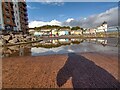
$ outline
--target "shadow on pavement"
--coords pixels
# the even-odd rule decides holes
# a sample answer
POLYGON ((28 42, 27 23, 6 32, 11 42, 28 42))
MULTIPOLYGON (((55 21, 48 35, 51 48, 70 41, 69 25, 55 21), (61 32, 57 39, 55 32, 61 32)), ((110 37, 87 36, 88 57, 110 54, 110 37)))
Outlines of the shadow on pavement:
POLYGON ((93 62, 89 60, 82 56, 78 55, 74 53, 70 53, 69 55, 68 53, 68 58, 65 64, 59 71, 57 74, 56 81, 57 79, 57 85, 60 87, 65 84, 70 77, 72 78, 73 89, 74 88, 116 88, 120 87, 120 83, 108 72, 102 68, 98 66, 93 62))

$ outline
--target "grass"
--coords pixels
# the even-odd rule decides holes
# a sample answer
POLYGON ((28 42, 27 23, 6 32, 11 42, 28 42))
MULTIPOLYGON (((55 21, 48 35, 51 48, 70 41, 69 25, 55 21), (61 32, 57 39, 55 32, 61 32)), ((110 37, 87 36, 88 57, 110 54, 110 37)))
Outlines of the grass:
POLYGON ((42 44, 34 45, 34 47, 38 47, 49 48, 54 48, 59 47, 65 45, 70 45, 70 43, 62 43, 54 44, 50 43, 52 44, 42 44))

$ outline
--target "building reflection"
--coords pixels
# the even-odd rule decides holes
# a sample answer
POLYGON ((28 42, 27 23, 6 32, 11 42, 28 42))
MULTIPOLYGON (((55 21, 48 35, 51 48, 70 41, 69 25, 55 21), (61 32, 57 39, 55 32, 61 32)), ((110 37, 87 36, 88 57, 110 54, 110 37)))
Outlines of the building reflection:
MULTIPOLYGON (((58 45, 58 47, 59 47, 63 45, 69 45, 76 44, 80 44, 84 42, 88 42, 96 44, 100 44, 104 46, 105 47, 108 43, 109 42, 105 39, 86 39, 86 40, 75 38, 77 39, 62 39, 48 40, 37 43, 34 43, 26 45, 20 45, 5 47, 3 47, 1 51, 2 51, 1 57, 11 57, 15 56, 13 57, 18 56, 31 56, 31 48, 34 47, 43 47, 38 44, 47 45, 51 45, 51 47, 48 48, 52 48, 52 44, 53 45, 58 45), (37 45, 39 46, 36 46, 37 45)), ((75 49, 75 48, 76 47, 72 48, 75 49)), ((57 48, 57 47, 53 47, 56 48, 57 48)))

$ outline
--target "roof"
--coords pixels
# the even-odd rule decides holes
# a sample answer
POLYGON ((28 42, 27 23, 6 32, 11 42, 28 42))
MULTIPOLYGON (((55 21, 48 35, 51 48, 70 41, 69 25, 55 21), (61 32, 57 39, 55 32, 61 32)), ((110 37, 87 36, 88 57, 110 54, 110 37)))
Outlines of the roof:
POLYGON ((72 31, 69 29, 60 29, 60 31, 72 31))
POLYGON ((29 28, 29 30, 32 29, 36 29, 34 28, 29 28))
POLYGON ((101 24, 107 24, 107 22, 105 21, 101 24))
POLYGON ((51 31, 51 29, 41 29, 41 31, 51 31))

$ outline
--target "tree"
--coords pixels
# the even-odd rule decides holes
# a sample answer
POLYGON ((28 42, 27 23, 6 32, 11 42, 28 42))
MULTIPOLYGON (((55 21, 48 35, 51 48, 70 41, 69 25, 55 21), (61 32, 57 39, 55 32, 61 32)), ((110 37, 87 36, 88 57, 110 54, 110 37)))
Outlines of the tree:
POLYGON ((71 30, 75 30, 82 29, 78 26, 74 27, 72 27, 71 30))
POLYGON ((35 31, 39 31, 40 30, 39 27, 35 27, 34 29, 35 31))
POLYGON ((59 28, 63 29, 70 29, 70 27, 68 26, 64 26, 59 28))

